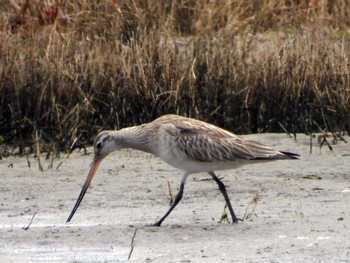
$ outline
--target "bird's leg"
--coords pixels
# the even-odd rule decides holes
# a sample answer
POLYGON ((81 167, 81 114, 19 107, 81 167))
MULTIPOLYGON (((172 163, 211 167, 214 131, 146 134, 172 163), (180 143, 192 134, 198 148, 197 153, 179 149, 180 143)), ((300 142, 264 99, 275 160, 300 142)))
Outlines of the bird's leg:
POLYGON ((235 214, 233 210, 232 206, 226 191, 226 188, 222 181, 217 177, 213 171, 207 173, 209 173, 209 174, 215 181, 218 185, 220 190, 223 195, 228 208, 229 208, 230 213, 232 218, 232 223, 237 223, 239 220, 242 221, 242 219, 238 219, 235 214))
POLYGON ((188 175, 189 174, 184 174, 183 178, 182 178, 179 191, 175 197, 171 206, 165 214, 155 223, 151 226, 160 226, 161 224, 165 219, 171 212, 176 206, 180 201, 182 199, 184 188, 185 182, 188 175))

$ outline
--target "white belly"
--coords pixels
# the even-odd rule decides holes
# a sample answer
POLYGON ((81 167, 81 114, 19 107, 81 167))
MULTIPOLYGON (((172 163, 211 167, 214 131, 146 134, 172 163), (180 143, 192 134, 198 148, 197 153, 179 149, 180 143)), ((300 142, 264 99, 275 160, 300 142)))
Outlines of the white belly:
POLYGON ((190 174, 193 173, 208 172, 212 171, 223 170, 234 169, 244 164, 244 162, 233 161, 219 162, 204 162, 186 159, 179 163, 178 160, 165 161, 172 166, 190 174))

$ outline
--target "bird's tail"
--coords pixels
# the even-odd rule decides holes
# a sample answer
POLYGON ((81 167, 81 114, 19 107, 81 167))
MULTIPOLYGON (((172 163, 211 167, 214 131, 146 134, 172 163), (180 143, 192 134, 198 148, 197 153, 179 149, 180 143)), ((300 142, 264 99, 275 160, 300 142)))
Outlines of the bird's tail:
POLYGON ((298 154, 293 153, 289 152, 282 151, 280 152, 292 159, 299 159, 297 158, 301 156, 298 154))

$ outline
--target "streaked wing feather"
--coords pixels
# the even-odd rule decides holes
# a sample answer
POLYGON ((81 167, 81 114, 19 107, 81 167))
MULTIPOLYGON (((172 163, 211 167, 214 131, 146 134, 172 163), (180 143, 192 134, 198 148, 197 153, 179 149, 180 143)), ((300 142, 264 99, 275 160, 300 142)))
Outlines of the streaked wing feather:
POLYGON ((192 131, 192 132, 187 131, 176 136, 179 148, 187 154, 191 158, 205 162, 220 161, 248 160, 261 159, 269 159, 279 154, 280 153, 264 145, 240 139, 223 137, 219 138, 211 136, 207 134, 192 131))
POLYGON ((235 138, 241 141, 241 138, 234 134, 230 132, 208 123, 197 120, 175 115, 167 115, 162 117, 161 117, 156 120, 161 126, 168 126, 169 129, 166 129, 170 132, 174 132, 176 127, 179 130, 175 132, 180 132, 184 134, 187 133, 193 133, 191 134, 198 133, 205 134, 211 137, 224 138, 235 138))
POLYGON ((162 128, 170 135, 173 136, 180 150, 184 151, 189 157, 203 162, 222 161, 247 160, 256 160, 279 159, 290 158, 290 157, 263 144, 249 140, 245 140, 223 129, 207 123, 191 119, 190 122, 187 118, 175 116, 170 122, 165 122, 161 123, 162 128))

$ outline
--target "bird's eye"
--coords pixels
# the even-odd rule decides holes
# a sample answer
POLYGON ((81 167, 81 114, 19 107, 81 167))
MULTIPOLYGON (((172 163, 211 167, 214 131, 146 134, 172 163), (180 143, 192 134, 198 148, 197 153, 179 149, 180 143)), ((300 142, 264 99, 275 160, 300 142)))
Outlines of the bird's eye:
POLYGON ((96 145, 96 147, 97 149, 101 149, 103 145, 103 142, 98 142, 96 145))

